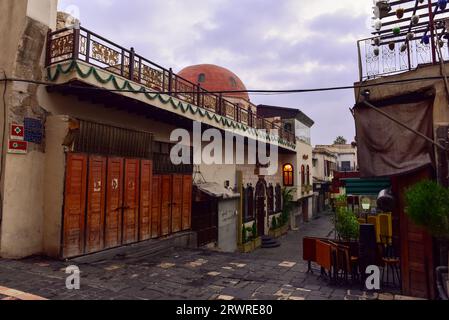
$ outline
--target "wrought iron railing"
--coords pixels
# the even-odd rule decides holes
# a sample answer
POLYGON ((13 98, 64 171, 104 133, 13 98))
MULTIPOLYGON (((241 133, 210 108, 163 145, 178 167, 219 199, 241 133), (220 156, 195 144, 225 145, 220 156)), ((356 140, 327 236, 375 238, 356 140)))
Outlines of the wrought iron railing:
POLYGON ((225 99, 222 95, 209 92, 202 88, 200 84, 195 84, 175 74, 171 68, 167 69, 148 60, 136 53, 133 48, 127 49, 116 44, 80 26, 80 28, 62 29, 48 34, 46 61, 46 66, 73 60, 79 60, 143 85, 156 92, 162 92, 215 113, 226 117, 255 129, 278 130, 279 137, 295 145, 296 139, 295 135, 276 124, 259 117, 250 110, 257 107, 251 104, 248 109, 242 107, 225 99))
MULTIPOLYGON (((439 55, 436 51, 436 60, 434 60, 431 43, 427 44, 422 42, 421 38, 415 38, 407 43, 392 41, 384 41, 378 46, 375 45, 375 39, 378 37, 374 37, 358 41, 359 59, 359 72, 360 80, 373 79, 382 76, 395 74, 416 69, 420 65, 439 63, 439 55)), ((447 41, 442 41, 439 45, 441 49, 435 48, 435 50, 441 50, 442 57, 443 61, 449 61, 449 47, 447 41)))

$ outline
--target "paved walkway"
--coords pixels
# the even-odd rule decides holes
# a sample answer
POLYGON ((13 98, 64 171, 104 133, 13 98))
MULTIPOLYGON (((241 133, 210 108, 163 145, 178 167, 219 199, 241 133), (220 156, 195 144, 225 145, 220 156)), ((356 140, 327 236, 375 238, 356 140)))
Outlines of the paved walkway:
MULTIPOLYGON (((378 296, 347 288, 330 286, 316 275, 306 274, 307 266, 302 260, 301 245, 303 236, 327 236, 332 229, 331 215, 325 215, 302 226, 299 231, 293 231, 282 239, 282 247, 277 249, 260 250, 250 254, 226 254, 202 250, 177 249, 172 252, 155 257, 125 258, 78 265, 81 272, 81 290, 66 290, 66 276, 65 269, 71 263, 37 258, 31 258, 20 261, 0 260, 0 286, 12 288, 48 299, 98 299, 102 300, 121 299, 181 300, 185 299, 202 300, 214 299, 227 300, 240 299, 271 300, 302 300, 306 299, 317 300, 354 300, 379 298, 378 296)), ((1 292, 0 299, 2 294, 7 297, 18 298, 1 292)), ((389 299, 394 296, 380 296, 389 299)))

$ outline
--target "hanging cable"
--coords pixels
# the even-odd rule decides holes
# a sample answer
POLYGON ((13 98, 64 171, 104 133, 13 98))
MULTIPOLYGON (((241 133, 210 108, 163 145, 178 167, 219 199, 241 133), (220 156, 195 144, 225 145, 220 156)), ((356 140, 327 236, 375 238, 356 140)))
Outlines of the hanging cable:
POLYGON ((261 94, 270 94, 274 95, 281 94, 288 94, 307 93, 320 92, 344 90, 364 89, 389 85, 397 85, 414 82, 438 80, 444 80, 444 76, 432 76, 430 77, 422 77, 406 79, 384 81, 373 83, 363 83, 355 85, 340 86, 302 89, 276 90, 263 90, 259 89, 255 90, 237 90, 215 91, 206 91, 202 92, 192 91, 188 91, 156 92, 144 89, 140 90, 116 89, 108 89, 91 87, 68 84, 57 84, 49 82, 15 78, 10 78, 0 79, 0 82, 22 82, 55 87, 62 87, 91 91, 134 93, 138 94, 138 93, 179 94, 233 94, 238 93, 261 94))

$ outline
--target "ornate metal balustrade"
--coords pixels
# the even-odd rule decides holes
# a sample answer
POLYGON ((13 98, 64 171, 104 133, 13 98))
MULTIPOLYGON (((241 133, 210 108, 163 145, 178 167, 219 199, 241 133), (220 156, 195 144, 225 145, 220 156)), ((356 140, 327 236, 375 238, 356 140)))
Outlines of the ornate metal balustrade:
MULTIPOLYGON (((379 46, 375 46, 374 42, 377 37, 374 37, 358 41, 359 57, 359 66, 360 80, 373 79, 382 76, 395 74, 416 69, 420 65, 439 63, 438 53, 436 53, 436 61, 433 60, 431 43, 427 44, 422 43, 421 39, 415 38, 403 47, 403 42, 382 42, 379 46)), ((447 41, 443 41, 439 44, 443 61, 449 61, 449 47, 447 41)))
POLYGON ((127 49, 120 46, 82 27, 78 29, 62 29, 48 34, 46 61, 46 65, 49 66, 67 61, 76 60, 82 61, 145 86, 153 91, 165 93, 188 103, 198 106, 256 129, 277 130, 280 137, 292 144, 296 144, 296 138, 294 134, 275 124, 257 116, 248 109, 242 107, 223 98, 221 94, 212 93, 202 88, 200 84, 195 84, 177 75, 171 69, 166 69, 152 62, 137 54, 133 48, 127 49))

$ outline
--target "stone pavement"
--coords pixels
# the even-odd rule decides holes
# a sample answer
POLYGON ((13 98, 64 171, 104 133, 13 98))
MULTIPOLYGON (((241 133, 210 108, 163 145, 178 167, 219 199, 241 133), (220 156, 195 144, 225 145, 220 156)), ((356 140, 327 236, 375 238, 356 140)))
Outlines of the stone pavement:
POLYGON ((36 295, 47 299, 68 300, 82 299, 113 300, 140 299, 145 300, 268 300, 345 300, 394 299, 394 295, 367 294, 354 288, 329 286, 326 281, 316 275, 306 274, 307 264, 302 261, 301 245, 303 236, 327 236, 332 229, 330 215, 323 215, 281 239, 282 247, 277 249, 262 249, 250 254, 227 254, 199 249, 195 250, 179 249, 154 257, 121 258, 93 263, 78 265, 81 272, 81 290, 68 290, 65 286, 66 277, 65 268, 72 263, 34 257, 20 261, 0 260, 0 285, 36 295))

